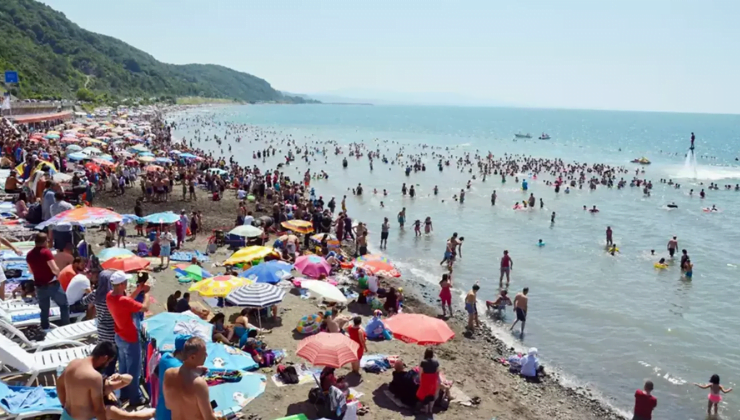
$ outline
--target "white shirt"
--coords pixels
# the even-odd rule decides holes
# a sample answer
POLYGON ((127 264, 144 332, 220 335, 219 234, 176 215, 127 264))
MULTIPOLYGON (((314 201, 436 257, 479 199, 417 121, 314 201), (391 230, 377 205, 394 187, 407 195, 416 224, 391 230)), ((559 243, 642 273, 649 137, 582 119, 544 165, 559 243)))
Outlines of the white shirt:
POLYGON ((373 293, 377 293, 378 291, 379 285, 378 278, 375 276, 367 276, 367 285, 369 290, 373 293))
POLYGON ((247 215, 244 217, 244 221, 243 225, 252 225, 253 221, 254 221, 254 217, 249 215, 247 215))
POLYGON ((82 299, 84 295, 84 291, 91 288, 90 280, 83 274, 76 274, 71 280, 66 291, 67 299, 70 306, 78 302, 82 299))

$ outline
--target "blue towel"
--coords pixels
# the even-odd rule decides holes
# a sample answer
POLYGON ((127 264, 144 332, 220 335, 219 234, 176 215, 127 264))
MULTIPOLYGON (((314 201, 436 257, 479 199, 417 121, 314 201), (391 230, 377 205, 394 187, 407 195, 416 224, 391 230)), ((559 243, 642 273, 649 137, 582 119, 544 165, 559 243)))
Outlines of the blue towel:
POLYGON ((203 254, 198 251, 191 252, 185 251, 177 251, 172 253, 170 257, 171 261, 186 262, 190 262, 194 256, 201 263, 209 261, 209 257, 203 254))
POLYGON ((36 319, 40 319, 40 312, 34 312, 36 313, 20 314, 15 314, 15 315, 11 313, 11 319, 12 323, 17 323, 30 320, 36 319))
POLYGON ((35 411, 58 409, 61 413, 62 407, 54 388, 32 387, 23 387, 9 386, 0 381, 0 406, 6 411, 15 415, 35 411))

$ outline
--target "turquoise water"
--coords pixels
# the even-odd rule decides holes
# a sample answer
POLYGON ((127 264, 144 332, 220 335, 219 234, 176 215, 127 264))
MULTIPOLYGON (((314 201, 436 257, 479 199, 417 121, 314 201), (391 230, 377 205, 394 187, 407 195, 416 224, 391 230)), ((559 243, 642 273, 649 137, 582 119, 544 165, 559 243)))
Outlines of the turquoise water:
MULTIPOLYGON (((530 304, 526 334, 522 340, 499 327, 499 336, 520 347, 536 346, 548 365, 559 367, 573 384, 588 385, 620 410, 631 411, 634 391, 647 379, 654 380, 659 403, 654 419, 704 419, 706 392, 690 385, 694 382, 706 382, 711 374, 719 373, 725 386, 733 386, 740 376, 740 308, 736 307, 740 294, 736 283, 740 256, 737 251, 740 192, 707 190, 707 200, 687 194, 692 187, 697 192, 711 181, 722 185, 740 183, 740 168, 734 158, 740 155, 740 116, 524 109, 312 105, 308 106, 239 106, 192 110, 175 118, 215 113, 216 121, 250 124, 283 151, 263 164, 252 159, 252 150, 265 143, 248 142, 257 136, 248 134, 237 147, 232 133, 224 144, 232 143, 234 157, 242 164, 272 168, 288 150, 276 142, 289 136, 303 145, 331 140, 341 143, 362 142, 391 158, 402 146, 406 155, 435 152, 459 157, 467 153, 519 154, 581 162, 623 165, 633 171, 623 177, 629 181, 637 167, 628 161, 644 155, 653 161, 642 177, 653 180, 652 197, 644 197, 639 188, 583 190, 574 189, 569 195, 557 194, 540 179, 530 180, 526 196, 512 178, 503 184, 498 176, 474 180, 463 205, 450 200, 472 176, 449 167, 440 173, 432 156, 421 156, 428 169, 405 177, 402 166, 375 162, 371 172, 367 159, 351 159, 348 169, 341 169, 341 158, 333 155, 311 161, 310 169, 328 171, 330 179, 311 183, 323 197, 347 195, 349 215, 370 225, 371 245, 377 248, 382 217, 388 217, 393 224, 386 253, 399 267, 405 277, 429 282, 435 296, 442 270, 439 266, 446 240, 455 231, 466 238, 462 258, 455 266, 455 285, 461 295, 480 280, 480 300, 495 298, 498 282, 498 261, 504 249, 508 249, 514 261, 511 292, 530 287, 530 304), (682 278, 677 266, 657 271, 652 264, 666 254, 666 242, 677 234, 680 248, 687 249, 695 266, 693 282, 682 278), (531 194, 544 200, 545 210, 512 211, 511 204, 531 194), (409 222, 431 216, 435 233, 416 239, 409 222), (684 157, 692 130, 696 135, 697 171, 685 169, 684 157), (604 252, 605 226, 610 225, 621 253, 613 257, 604 252), (527 140, 513 141, 514 132, 549 133, 551 141, 527 140), (407 228, 401 231, 394 221, 402 206, 407 208, 407 228), (400 190, 403 182, 416 185, 417 198, 402 197, 400 190), (366 194, 355 198, 348 189, 362 183, 366 194), (667 177, 683 184, 680 190, 658 182, 667 177), (582 211, 583 205, 600 207, 598 215, 582 211), (701 208, 716 204, 720 213, 704 213, 701 208), (495 208, 489 202, 493 189, 499 197, 495 208), (557 221, 550 225, 550 213, 557 212, 557 221), (664 206, 672 201, 680 207, 670 210, 664 206), (433 186, 439 186, 439 197, 432 196, 433 186), (388 189, 388 197, 371 193, 388 189), (546 242, 546 247, 536 247, 539 238, 546 242), (438 149, 422 150, 421 143, 438 149)), ((720 407, 725 418, 739 418, 740 399, 729 393, 720 407)), ((309 165, 301 160, 283 170, 298 179, 309 165)), ((224 135, 225 126, 209 126, 202 133, 224 135)), ((179 129, 176 135, 192 138, 192 126, 179 129)), ((216 143, 194 145, 219 153, 216 143)))

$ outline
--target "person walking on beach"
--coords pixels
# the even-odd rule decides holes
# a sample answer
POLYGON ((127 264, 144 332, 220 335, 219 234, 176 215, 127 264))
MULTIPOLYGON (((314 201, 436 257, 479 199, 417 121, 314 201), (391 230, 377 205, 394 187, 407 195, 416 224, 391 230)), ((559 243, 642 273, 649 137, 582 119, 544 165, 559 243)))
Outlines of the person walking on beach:
POLYGON ((649 380, 645 382, 643 389, 638 389, 635 393, 635 402, 632 420, 652 420, 652 412, 657 405, 657 398, 651 395, 654 386, 652 381, 649 380))
POLYGON ((477 308, 477 292, 480 288, 479 284, 476 283, 468 293, 465 299, 465 308, 468 314, 468 321, 467 330, 474 331, 474 326, 480 328, 480 323, 477 308))
POLYGON ((381 227, 381 235, 380 248, 383 249, 387 249, 387 238, 388 240, 390 226, 389 221, 387 217, 384 217, 384 221, 381 227))
POLYGON ((678 248, 677 236, 673 236, 668 242, 667 245, 667 249, 671 258, 673 258, 678 248))
POLYGON ((441 302, 443 313, 442 317, 447 317, 446 308, 445 304, 449 310, 451 317, 453 313, 451 306, 452 295, 451 291, 452 285, 452 273, 446 273, 442 275, 442 279, 439 284, 440 284, 441 290, 439 295, 441 302))
POLYGON ((526 286, 522 291, 516 295, 513 304, 517 319, 514 321, 510 328, 510 332, 514 328, 519 321, 521 321, 521 336, 523 336, 524 331, 525 327, 528 304, 528 297, 527 297, 529 289, 526 286))
POLYGON ((506 287, 508 288, 510 281, 510 273, 513 269, 513 261, 509 255, 508 250, 503 250, 503 256, 500 263, 500 283, 499 288, 503 288, 503 279, 506 275, 506 287))
POLYGON ((609 246, 613 244, 613 236, 612 238, 613 232, 610 226, 607 226, 606 233, 606 245, 609 246))

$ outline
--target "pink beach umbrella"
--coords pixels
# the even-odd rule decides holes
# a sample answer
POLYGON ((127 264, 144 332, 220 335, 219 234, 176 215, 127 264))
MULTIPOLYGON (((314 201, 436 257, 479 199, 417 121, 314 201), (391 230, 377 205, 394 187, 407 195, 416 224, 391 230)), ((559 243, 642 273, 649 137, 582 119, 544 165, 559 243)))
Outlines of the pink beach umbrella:
POLYGON ((322 257, 315 255, 308 255, 306 256, 301 256, 296 259, 294 266, 297 271, 306 276, 317 279, 322 275, 328 276, 331 271, 331 265, 322 257))

